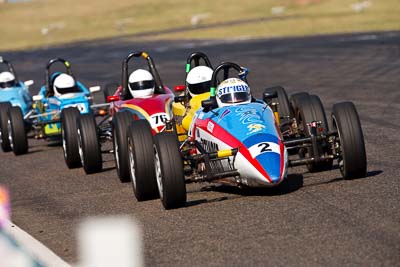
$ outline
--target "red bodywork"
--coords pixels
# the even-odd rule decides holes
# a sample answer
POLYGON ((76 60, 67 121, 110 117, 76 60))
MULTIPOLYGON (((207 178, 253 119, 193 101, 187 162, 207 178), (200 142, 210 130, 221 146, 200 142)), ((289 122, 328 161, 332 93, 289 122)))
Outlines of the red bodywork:
MULTIPOLYGON (((151 124, 152 130, 153 135, 160 132, 164 130, 166 121, 171 119, 172 113, 171 106, 174 98, 174 94, 168 87, 164 87, 166 94, 155 94, 148 98, 135 98, 127 100, 119 100, 111 102, 110 109, 110 113, 112 117, 115 112, 126 111, 131 112, 134 119, 146 119, 151 124)), ((119 95, 123 87, 120 86, 114 95, 119 95)))

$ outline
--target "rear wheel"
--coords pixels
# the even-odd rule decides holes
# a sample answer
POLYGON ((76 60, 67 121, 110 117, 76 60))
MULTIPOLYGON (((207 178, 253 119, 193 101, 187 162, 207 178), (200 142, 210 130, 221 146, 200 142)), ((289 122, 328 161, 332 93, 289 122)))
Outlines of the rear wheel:
POLYGON ((342 176, 346 179, 365 177, 367 172, 367 164, 365 146, 363 134, 358 114, 354 105, 352 102, 342 102, 334 105, 332 109, 332 113, 333 127, 338 131, 339 145, 338 143, 339 152, 339 165, 342 176))
POLYGON ((281 124, 290 121, 294 114, 289 102, 287 94, 284 88, 280 86, 274 86, 276 87, 266 88, 264 92, 272 93, 276 92, 277 94, 277 98, 273 99, 278 102, 277 110, 280 118, 281 124))
MULTIPOLYGON (((312 122, 321 122, 321 131, 320 129, 322 135, 326 135, 328 131, 328 125, 324 109, 319 97, 315 95, 307 95, 309 94, 300 96, 296 99, 298 112, 296 118, 302 133, 306 136, 312 136, 308 126, 312 122)), ((310 172, 314 172, 328 170, 332 168, 332 159, 321 161, 308 164, 307 163, 307 167, 310 172)), ((317 143, 318 155, 331 155, 330 147, 329 143, 323 141, 317 143)), ((304 151, 304 149, 299 152, 301 157, 305 156, 305 153, 309 153, 309 157, 314 157, 315 153, 312 146, 304 151)))
POLYGON ((22 111, 20 107, 11 107, 8 111, 8 131, 9 141, 12 149, 15 155, 20 155, 28 153, 28 142, 24 122, 22 111))
POLYGON ((131 122, 128 131, 127 141, 128 143, 129 165, 129 170, 134 193, 138 201, 153 199, 158 197, 158 192, 155 169, 152 131, 150 126, 147 120, 136 120, 131 122))
POLYGON ((61 115, 62 140, 62 145, 64 154, 64 158, 68 168, 73 168, 82 167, 79 152, 77 130, 77 119, 81 113, 77 109, 73 107, 69 107, 62 110, 61 115))
POLYGON ((8 152, 12 150, 11 147, 8 136, 8 129, 7 125, 8 121, 8 111, 11 107, 11 104, 8 102, 1 102, 0 105, 0 141, 3 152, 8 152))
POLYGON ((78 117, 77 124, 78 146, 78 150, 80 155, 81 163, 86 173, 89 174, 98 172, 102 170, 102 158, 100 146, 95 119, 93 114, 82 114, 78 117))
POLYGON ((130 180, 129 166, 128 155, 127 136, 128 128, 130 124, 133 120, 132 114, 129 112, 118 112, 114 114, 112 123, 113 133, 114 154, 115 158, 117 173, 119 178, 121 182, 129 182, 130 180))
POLYGON ((179 149, 179 145, 175 134, 170 132, 163 132, 154 136, 154 146, 155 166, 158 188, 161 201, 165 209, 170 209, 184 206, 186 202, 186 190, 183 166, 183 161, 179 149))

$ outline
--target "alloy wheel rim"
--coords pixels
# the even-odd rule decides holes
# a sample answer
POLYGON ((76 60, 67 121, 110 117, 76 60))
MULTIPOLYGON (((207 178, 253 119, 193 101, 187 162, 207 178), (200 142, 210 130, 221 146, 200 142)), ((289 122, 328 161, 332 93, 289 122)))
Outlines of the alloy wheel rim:
POLYGON ((155 157, 155 165, 156 177, 159 193, 161 199, 163 199, 163 191, 162 178, 161 165, 157 149, 158 148, 154 147, 155 157))

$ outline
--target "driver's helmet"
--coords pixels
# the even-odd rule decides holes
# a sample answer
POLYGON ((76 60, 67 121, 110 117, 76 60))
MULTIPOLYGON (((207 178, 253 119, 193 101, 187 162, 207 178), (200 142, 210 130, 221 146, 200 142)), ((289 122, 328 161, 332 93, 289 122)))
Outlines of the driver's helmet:
POLYGON ((142 69, 138 69, 131 73, 129 77, 128 84, 129 90, 133 98, 144 98, 152 96, 154 93, 155 86, 155 82, 153 76, 149 71, 142 69))
POLYGON ((251 103, 251 95, 250 88, 247 83, 240 79, 236 78, 229 78, 220 83, 217 88, 216 97, 217 102, 219 107, 233 105, 251 103))
POLYGON ((0 73, 0 88, 7 88, 14 87, 16 84, 15 77, 11 72, 5 71, 0 73))
POLYGON ((197 95, 210 91, 210 84, 213 72, 213 71, 210 67, 204 66, 197 66, 190 70, 188 74, 186 79, 187 85, 189 92, 192 97, 196 95, 197 95))
POLYGON ((53 83, 53 88, 55 97, 56 96, 58 96, 69 93, 79 92, 79 90, 77 87, 75 79, 70 75, 63 73, 56 77, 53 83))

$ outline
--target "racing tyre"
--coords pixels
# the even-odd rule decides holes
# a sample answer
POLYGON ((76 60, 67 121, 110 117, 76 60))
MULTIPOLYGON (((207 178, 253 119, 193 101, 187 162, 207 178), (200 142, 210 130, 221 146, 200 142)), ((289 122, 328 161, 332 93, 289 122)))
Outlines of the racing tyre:
POLYGON ((1 102, 0 105, 0 141, 3 152, 8 152, 12 150, 8 136, 8 129, 7 125, 8 121, 8 111, 11 107, 11 104, 8 102, 1 102))
POLYGON ((114 154, 117 172, 119 178, 121 182, 130 182, 129 164, 128 155, 127 134, 129 126, 133 120, 132 114, 129 112, 118 112, 113 116, 112 125, 113 131, 113 136, 114 154))
POLYGON ((89 113, 90 114, 82 114, 78 117, 77 122, 78 150, 80 155, 81 163, 86 173, 89 174, 98 172, 102 170, 102 158, 100 146, 95 119, 93 114, 89 113))
MULTIPOLYGON (((302 133, 306 136, 310 136, 311 134, 307 125, 314 121, 321 121, 322 133, 325 136, 329 130, 327 121, 324 109, 319 97, 315 95, 301 95, 296 99, 297 105, 298 110, 297 121, 300 125, 302 133)), ((323 161, 307 164, 307 167, 310 172, 315 172, 327 170, 331 169, 333 161, 331 159, 323 161)), ((317 143, 318 147, 317 147, 319 155, 328 155, 332 154, 329 143, 324 141, 317 143)), ((314 157, 315 153, 312 147, 307 150, 310 157, 314 157)), ((304 157, 304 151, 299 153, 304 157)))
POLYGON ((276 92, 277 94, 277 98, 273 99, 278 102, 278 104, 277 108, 280 119, 280 123, 282 124, 286 122, 289 122, 294 115, 294 113, 291 106, 286 92, 284 88, 280 86, 274 86, 276 87, 266 88, 264 92, 272 93, 276 92))
POLYGON ((158 196, 158 192, 155 169, 154 159, 152 130, 147 120, 142 119, 138 120, 132 121, 129 127, 127 136, 129 160, 129 171, 132 183, 134 194, 138 201, 142 201, 157 198, 158 196))
POLYGON ((352 102, 335 103, 332 109, 332 123, 334 128, 338 131, 339 143, 339 165, 342 176, 346 179, 365 177, 367 172, 367 163, 364 139, 362 130, 358 114, 354 105, 352 102))
POLYGON ((114 94, 116 91, 119 85, 118 83, 107 83, 104 88, 104 91, 103 91, 105 102, 107 102, 107 97, 110 96, 114 95, 114 94))
POLYGON ((183 163, 179 148, 179 145, 175 134, 170 132, 163 132, 154 136, 154 148, 155 166, 158 189, 161 201, 165 209, 171 209, 184 206, 186 202, 186 190, 183 163))
POLYGON ((62 143, 64 158, 69 169, 74 168, 81 167, 81 161, 79 153, 78 141, 77 128, 77 119, 81 113, 76 109, 78 108, 70 107, 62 110, 61 115, 61 123, 62 139, 62 143))
POLYGON ((20 155, 28 153, 28 142, 24 122, 22 111, 20 107, 11 107, 8 111, 8 135, 11 147, 15 155, 20 155))
POLYGON ((299 99, 304 97, 308 97, 310 95, 306 92, 297 92, 299 93, 292 94, 290 97, 290 103, 294 113, 295 117, 299 110, 299 99))

